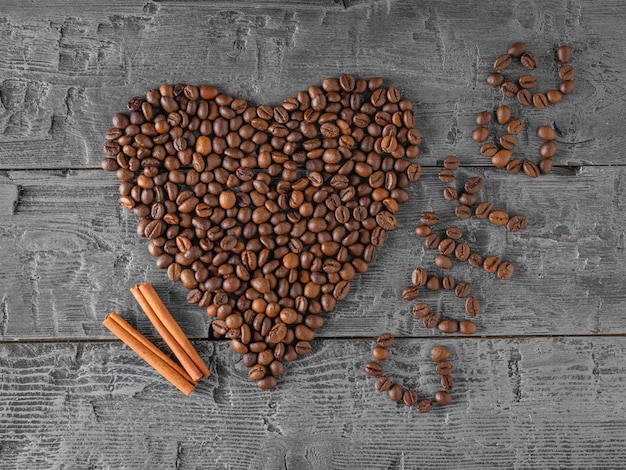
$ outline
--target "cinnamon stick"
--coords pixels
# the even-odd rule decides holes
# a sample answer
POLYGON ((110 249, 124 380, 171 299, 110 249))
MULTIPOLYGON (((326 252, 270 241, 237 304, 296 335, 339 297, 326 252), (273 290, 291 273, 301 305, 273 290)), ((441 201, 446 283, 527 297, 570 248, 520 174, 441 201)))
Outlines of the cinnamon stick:
POLYGON ((149 282, 132 287, 131 291, 148 317, 153 323, 157 330, 162 326, 164 331, 166 330, 165 336, 159 332, 181 364, 194 380, 210 376, 210 372, 187 337, 162 301, 153 287, 149 282))
POLYGON ((179 366, 124 320, 116 313, 116 312, 112 312, 104 318, 103 325, 135 352, 145 361, 177 388, 187 396, 195 389, 196 385, 190 378, 188 374, 183 370, 179 366))

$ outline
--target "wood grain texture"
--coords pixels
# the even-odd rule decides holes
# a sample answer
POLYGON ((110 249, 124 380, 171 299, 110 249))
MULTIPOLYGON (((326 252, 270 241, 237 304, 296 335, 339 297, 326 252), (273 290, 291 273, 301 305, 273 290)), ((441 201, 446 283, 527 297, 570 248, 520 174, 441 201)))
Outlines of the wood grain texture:
POLYGON ((433 344, 450 345, 457 384, 453 391, 454 403, 446 408, 436 407, 426 416, 392 402, 374 390, 373 380, 362 371, 374 341, 316 340, 313 353, 289 365, 276 390, 262 393, 246 377, 246 370, 225 343, 203 343, 198 347, 214 375, 200 384, 190 397, 184 397, 119 343, 2 345, 0 363, 2 412, 0 416, 0 454, 4 468, 148 468, 311 469, 492 468, 620 468, 626 458, 626 425, 622 390, 626 383, 623 340, 617 338, 493 339, 397 340, 385 365, 390 376, 405 387, 414 387, 423 398, 436 392, 438 379, 428 355, 433 344))
MULTIPOLYGON (((530 227, 516 234, 474 218, 462 222, 454 216, 454 205, 440 197, 444 185, 436 177, 437 169, 426 169, 421 179, 410 187, 412 199, 399 211, 399 229, 388 234, 369 271, 353 282, 351 293, 330 315, 321 336, 371 336, 386 329, 402 335, 429 336, 436 333, 425 329, 410 313, 411 304, 401 300, 400 293, 410 282, 411 269, 420 266, 440 275, 447 274, 434 266, 434 251, 424 249, 423 241, 412 233, 422 211, 433 210, 441 216, 439 233, 452 224, 464 228, 466 242, 484 256, 495 255, 514 263, 517 273, 507 283, 458 261, 450 272, 456 279, 470 281, 483 309, 477 319, 480 335, 583 334, 626 333, 626 296, 621 284, 625 259, 626 213, 624 180, 626 172, 623 168, 586 167, 577 173, 562 169, 536 180, 495 170, 460 169, 455 183, 460 189, 467 176, 482 175, 487 185, 477 196, 512 214, 526 214, 530 227)), ((128 290, 133 284, 152 281, 190 336, 203 339, 207 334, 209 320, 203 310, 185 301, 186 290, 179 284, 170 284, 164 271, 159 271, 147 251, 147 242, 135 235, 136 216, 121 209, 116 200, 115 176, 98 171, 42 172, 12 171, 10 181, 23 189, 16 212, 0 228, 0 244, 5 248, 0 284, 3 293, 0 338, 7 340, 32 339, 77 339, 110 338, 99 322, 113 309, 152 331, 128 290)), ((448 291, 424 292, 421 298, 444 316, 463 319, 464 303, 448 291)))
MULTIPOLYGON (((626 262, 626 175, 623 127, 626 116, 626 49, 622 41, 626 10, 622 1, 556 0, 477 1, 345 0, 190 0, 31 1, 5 0, 0 6, 0 463, 1 469, 346 469, 626 469, 626 423, 623 394, 626 378, 626 290, 623 286, 626 262), (368 273, 353 282, 351 293, 328 317, 310 355, 288 364, 276 390, 260 392, 227 342, 207 340, 209 321, 204 311, 186 303, 183 286, 170 283, 135 233, 136 218, 119 207, 116 178, 99 170, 105 132, 112 114, 126 108, 127 100, 163 83, 208 83, 254 103, 276 104, 304 88, 345 72, 364 78, 380 75, 414 103, 417 125, 424 135, 419 162, 425 167, 422 179, 410 187, 411 201, 401 208, 398 229, 388 235, 368 273), (470 282, 481 306, 476 337, 445 336, 422 327, 399 296, 416 265, 434 271, 433 253, 412 233, 422 211, 437 211, 442 220, 439 226, 460 225, 473 249, 514 262, 516 273, 507 283, 458 263, 450 274, 470 282), (158 337, 130 294, 131 285, 150 280, 208 364, 213 375, 185 398, 102 327, 102 318, 114 309, 151 339, 158 337), (483 82, 494 61, 514 41, 523 41, 539 56, 538 91, 558 85, 554 51, 561 43, 572 45, 577 87, 560 105, 541 110, 522 109, 483 82), (535 181, 488 167, 471 138, 476 113, 508 103, 524 124, 515 156, 539 160, 536 127, 546 123, 558 130, 554 172, 535 181), (452 346, 456 384, 453 405, 422 416, 379 395, 363 371, 375 337, 386 330, 399 336, 385 368, 401 385, 415 387, 420 396, 433 396, 438 381, 427 352, 435 343, 452 346), (467 176, 482 175, 487 183, 478 199, 529 219, 529 228, 515 235, 478 220, 458 221, 441 194, 444 185, 435 177, 445 155, 458 155, 462 160, 457 189, 467 176)), ((463 319, 463 303, 448 292, 422 293, 421 299, 443 316, 463 319)), ((523 71, 515 64, 506 75, 516 79, 523 71)))
MULTIPOLYGON (((535 156, 537 147, 532 129, 541 124, 553 124, 559 129, 557 165, 623 164, 620 125, 624 117, 624 78, 626 71, 621 25, 626 19, 626 12, 619 2, 604 2, 602 8, 592 1, 550 2, 503 2, 482 1, 463 6, 451 1, 433 3, 404 1, 234 2, 155 2, 143 0, 105 5, 94 1, 81 3, 80 15, 61 1, 34 8, 17 2, 0 13, 0 69, 0 168, 96 168, 102 155, 103 136, 113 113, 125 109, 127 100, 165 82, 209 83, 255 103, 277 103, 323 78, 349 72, 361 77, 382 76, 415 103, 419 127, 425 135, 424 159, 431 163, 450 153, 462 154, 475 164, 483 164, 470 137, 476 112, 493 108, 504 99, 483 82, 496 55, 504 52, 512 40, 523 40, 539 55, 542 66, 536 71, 541 91, 558 85, 553 49, 565 41, 573 46, 578 89, 560 105, 542 111, 518 110, 531 132, 521 140, 520 150, 535 156)), ((510 76, 516 78, 523 72, 519 66, 511 69, 510 76)))

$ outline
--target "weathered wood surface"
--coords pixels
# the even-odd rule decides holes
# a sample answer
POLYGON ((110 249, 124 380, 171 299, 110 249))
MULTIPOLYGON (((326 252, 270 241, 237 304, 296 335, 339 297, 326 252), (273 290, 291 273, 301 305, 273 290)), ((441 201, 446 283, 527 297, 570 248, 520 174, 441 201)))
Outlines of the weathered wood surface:
MULTIPOLYGON (((626 256, 624 249, 626 230, 625 168, 586 167, 577 174, 562 168, 534 181, 522 175, 511 176, 498 170, 463 169, 457 176, 461 182, 469 175, 482 174, 487 185, 479 196, 514 214, 526 214, 530 226, 515 234, 475 218, 461 222, 453 213, 454 205, 441 197, 442 184, 436 177, 437 169, 426 169, 421 179, 411 187, 412 199, 401 208, 398 230, 389 233, 369 271, 354 281, 351 293, 330 315, 321 336, 371 336, 385 330, 404 335, 432 336, 410 313, 411 304, 400 299, 401 290, 410 283, 410 271, 418 265, 440 274, 434 263, 435 251, 425 250, 423 240, 412 233, 422 211, 434 210, 441 216, 440 231, 452 224, 463 228, 471 247, 485 256, 495 255, 513 262, 517 270, 512 280, 505 282, 459 261, 450 272, 460 280, 470 281, 483 309, 477 319, 480 335, 569 334, 626 334, 626 291, 622 285, 626 256)), ((98 171, 45 172, 14 171, 5 179, 21 189, 19 204, 0 229, 0 244, 4 247, 2 281, 5 286, 0 311, 1 339, 105 339, 110 337, 100 321, 112 309, 132 318, 149 331, 150 327, 128 290, 132 285, 148 280, 156 285, 191 337, 205 338, 209 319, 201 308, 187 304, 182 284, 170 284, 164 271, 158 270, 147 250, 147 242, 135 235, 136 217, 118 207, 115 183, 98 171)), ((448 291, 433 293, 423 292, 422 298, 443 315, 463 319, 464 303, 448 291)))
POLYGON ((246 371, 225 342, 200 344, 200 351, 215 373, 187 398, 161 380, 130 351, 117 343, 37 344, 6 345, 0 353, 1 447, 2 468, 121 468, 312 469, 587 468, 623 468, 626 445, 626 421, 623 394, 626 378, 622 338, 399 340, 392 348, 387 371, 401 385, 415 388, 420 396, 433 396, 439 381, 427 353, 434 344, 451 344, 457 382, 453 404, 446 408, 436 407, 426 416, 393 403, 373 389, 373 380, 361 372, 373 341, 319 340, 310 356, 289 365, 277 391, 261 392, 247 379, 246 371))
MULTIPOLYGON (((149 468, 379 469, 430 468, 626 468, 626 421, 624 409, 626 314, 626 204, 624 142, 626 59, 623 37, 626 9, 621 1, 521 1, 431 2, 400 0, 179 1, 29 2, 11 0, 0 3, 0 460, 2 468, 142 469, 149 468), (388 236, 369 272, 354 282, 351 293, 328 318, 310 355, 288 365, 276 391, 262 393, 246 378, 246 370, 226 342, 206 340, 209 320, 201 309, 186 304, 183 286, 169 283, 135 233, 136 218, 118 207, 115 176, 99 171, 103 138, 113 112, 124 110, 128 99, 164 82, 210 83, 256 103, 276 103, 315 82, 347 71, 360 77, 381 76, 414 102, 418 125, 424 136, 420 161, 425 169, 423 178, 411 187, 412 200, 401 209, 399 228, 388 236), (519 138, 518 155, 538 159, 535 126, 548 123, 558 129, 556 171, 535 181, 488 168, 470 136, 476 113, 507 101, 483 82, 495 57, 516 40, 524 40, 542 61, 537 74, 541 91, 557 85, 553 49, 563 42, 573 46, 577 89, 558 106, 539 111, 512 107, 527 126, 519 138), (456 265, 452 274, 471 283, 482 305, 476 338, 445 337, 422 327, 399 296, 414 266, 434 267, 432 254, 412 232, 423 210, 434 210, 442 216, 442 227, 457 223, 477 252, 501 256, 516 264, 515 278, 505 283, 465 265, 456 265), (178 393, 102 327, 103 315, 115 309, 150 337, 157 337, 128 291, 133 284, 151 280, 214 372, 188 399, 178 393), (436 391, 436 377, 426 353, 433 344, 449 344, 455 352, 455 404, 423 416, 394 405, 374 391, 372 380, 363 373, 374 336, 386 330, 400 336, 386 367, 404 384, 426 396, 436 391), (510 212, 528 215, 530 226, 516 235, 477 220, 457 221, 435 175, 443 158, 451 153, 465 162, 459 178, 480 173, 487 181, 481 197, 510 212)), ((463 318, 462 302, 446 291, 422 296, 442 315, 463 318)))

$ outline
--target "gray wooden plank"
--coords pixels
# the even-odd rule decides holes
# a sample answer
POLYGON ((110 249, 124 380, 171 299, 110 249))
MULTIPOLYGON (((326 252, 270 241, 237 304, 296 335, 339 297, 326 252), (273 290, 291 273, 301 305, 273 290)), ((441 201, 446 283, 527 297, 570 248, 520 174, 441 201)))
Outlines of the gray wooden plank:
MULTIPOLYGON (((411 304, 400 299, 401 290, 410 283, 410 271, 419 265, 437 273, 433 260, 434 252, 424 249, 423 241, 412 233, 422 211, 433 210, 441 215, 440 231, 453 223, 463 228, 471 248, 484 256, 494 255, 513 262, 517 270, 512 280, 505 282, 463 263, 456 263, 450 274, 471 283, 483 309, 477 319, 480 335, 571 334, 625 333, 626 294, 621 285, 625 262, 626 221, 624 192, 625 168, 586 167, 577 173, 561 169, 536 180, 499 171, 463 167, 458 174, 458 188, 468 175, 483 175, 486 186, 477 196, 512 214, 526 214, 530 227, 516 234, 474 218, 462 222, 453 215, 453 206, 440 196, 444 185, 436 177, 436 169, 426 169, 421 179, 410 187, 412 199, 399 211, 399 228, 388 235, 369 272, 353 282, 351 293, 328 318, 319 335, 347 337, 370 335, 385 329, 402 335, 429 336, 437 333, 427 330, 410 313, 411 304)), ((89 339, 110 337, 100 324, 104 315, 114 309, 151 331, 128 290, 135 283, 149 281, 156 285, 190 337, 206 338, 208 318, 202 309, 185 303, 185 292, 180 284, 171 284, 147 252, 146 242, 135 235, 136 217, 118 207, 115 176, 99 171, 40 172, 11 171, 9 182, 22 188, 15 214, 1 217, 0 240, 3 267, 0 271, 0 338, 7 340, 34 339, 89 339)), ((422 294, 422 299, 443 315, 460 319, 464 317, 463 302, 447 291, 422 294)))
MULTIPOLYGON (((555 123, 561 131, 558 140, 562 143, 556 163, 560 165, 623 164, 621 123, 624 119, 625 52, 622 46, 622 27, 626 14, 619 2, 604 2, 600 9, 594 1, 525 3, 483 1, 462 7, 453 2, 404 2, 344 2, 345 10, 336 2, 305 3, 251 2, 117 2, 110 5, 92 1, 81 4, 79 16, 67 2, 53 1, 33 8, 22 2, 9 4, 0 26, 0 68, 3 78, 0 84, 0 168, 95 168, 102 155, 103 134, 113 113, 124 109, 128 99, 164 82, 212 83, 229 93, 257 102, 276 103, 326 76, 349 72, 361 77, 382 76, 415 102, 419 126, 425 135, 424 154, 430 164, 448 153, 466 154, 475 164, 483 164, 470 137, 476 112, 494 108, 503 98, 483 83, 494 58, 514 40, 525 40, 546 65, 536 72, 544 88, 556 86, 556 66, 551 59, 553 48, 564 41, 572 44, 578 79, 577 90, 560 105, 541 112, 524 111, 523 116, 531 130, 538 124, 555 123)), ((530 156, 536 154, 532 131, 519 149, 530 156)))
POLYGON ((449 339, 397 340, 384 367, 397 383, 415 388, 421 397, 431 396, 437 388, 437 376, 427 354, 434 344, 450 345, 456 383, 452 405, 446 408, 436 407, 429 414, 421 415, 403 405, 396 405, 374 390, 373 379, 363 373, 373 340, 315 340, 313 353, 289 365, 274 391, 261 393, 248 379, 245 368, 225 343, 202 343, 198 346, 214 374, 186 398, 142 363, 132 352, 119 343, 37 344, 0 344, 1 409, 0 418, 0 454, 4 468, 123 468, 310 469, 451 468, 621 468, 626 458, 626 424, 622 389, 626 383, 624 338, 449 339))

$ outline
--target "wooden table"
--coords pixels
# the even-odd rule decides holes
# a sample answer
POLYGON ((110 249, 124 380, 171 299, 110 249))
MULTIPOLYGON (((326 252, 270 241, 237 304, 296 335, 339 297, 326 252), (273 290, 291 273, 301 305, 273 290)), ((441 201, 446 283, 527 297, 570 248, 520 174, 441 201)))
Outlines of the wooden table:
MULTIPOLYGON (((143 0, 71 3, 50 0, 44 4, 9 0, 0 5, 0 460, 2 468, 142 469, 171 468, 355 469, 446 468, 626 468, 626 287, 626 169, 624 159, 626 60, 623 35, 626 12, 623 2, 569 2, 499 1, 455 2, 328 0, 178 2, 143 0), (424 136, 419 159, 425 173, 410 189, 411 199, 400 211, 398 229, 390 233, 370 270, 355 281, 350 295, 328 316, 310 354, 288 365, 275 391, 259 391, 227 341, 207 340, 210 320, 202 309, 186 303, 183 286, 169 282, 135 233, 136 217, 119 208, 116 177, 99 169, 104 135, 112 114, 125 109, 127 100, 163 83, 208 83, 255 103, 280 103, 283 98, 345 71, 361 78, 380 76, 414 102, 418 127, 424 136), (399 296, 417 265, 434 271, 433 253, 412 233, 423 210, 437 211, 444 225, 459 224, 477 251, 512 261, 517 271, 508 283, 461 263, 451 273, 470 282, 482 306, 476 335, 465 337, 425 329, 399 296), (150 338, 159 339, 130 294, 131 285, 151 281, 213 371, 191 396, 185 398, 100 325, 107 312, 116 310, 150 338), (471 139, 476 113, 502 103, 510 103, 527 127, 519 137, 519 155, 538 160, 536 126, 547 123, 558 130, 554 172, 535 180, 492 168, 471 139), (523 109, 484 82, 495 57, 519 39, 540 57, 538 90, 558 86, 554 49, 565 42, 573 47, 577 88, 558 105, 543 110, 523 109), (428 352, 435 343, 452 347, 456 382, 453 405, 422 415, 377 393, 364 370, 376 335, 388 331, 398 337, 385 368, 400 384, 417 388, 419 396, 431 396, 439 386, 428 352), (487 182, 479 197, 512 214, 526 214, 529 228, 514 234, 479 220, 458 221, 437 177, 444 156, 454 154, 464 161, 456 180, 480 174, 487 182)), ((443 291, 422 296, 440 313, 463 319, 462 302, 443 291)))

